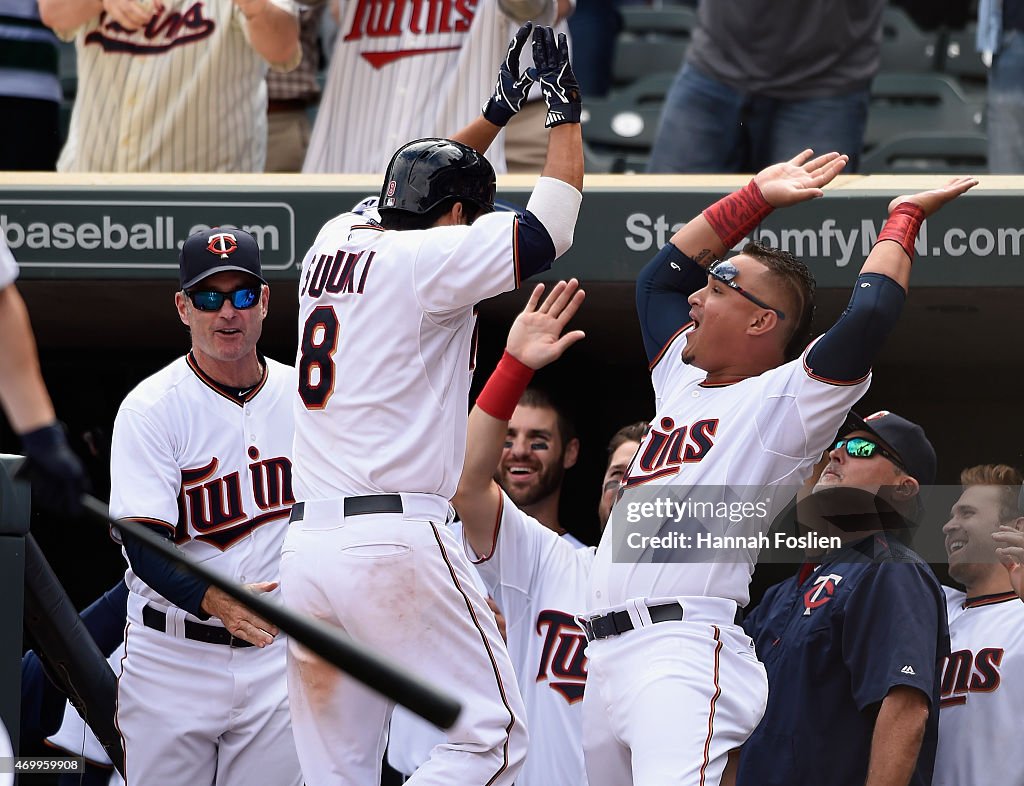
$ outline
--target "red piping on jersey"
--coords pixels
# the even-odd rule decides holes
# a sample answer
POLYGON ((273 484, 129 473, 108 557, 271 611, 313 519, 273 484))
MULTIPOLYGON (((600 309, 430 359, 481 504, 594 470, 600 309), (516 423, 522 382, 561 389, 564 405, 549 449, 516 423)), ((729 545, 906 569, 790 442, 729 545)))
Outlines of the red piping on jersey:
POLYGON ((970 598, 966 599, 962 604, 962 608, 973 608, 1002 603, 1013 600, 1019 600, 1018 595, 1013 591, 1006 591, 1008 592, 997 593, 970 598))
POLYGON ((806 374, 813 379, 832 385, 841 387, 857 385, 870 377, 870 371, 862 377, 853 381, 843 381, 835 380, 815 374, 806 363, 806 355, 802 362, 806 374))
POLYGON ((483 556, 478 555, 478 559, 471 563, 477 565, 484 563, 491 559, 495 552, 503 513, 504 499, 504 495, 499 492, 499 502, 494 524, 493 529, 493 538, 489 552, 483 556))
POLYGON ((187 364, 201 381, 213 390, 225 398, 241 407, 255 397, 265 384, 269 375, 269 366, 263 362, 263 375, 259 382, 244 398, 240 399, 226 391, 224 386, 205 373, 199 366, 191 351, 186 356, 187 364))
MULTIPOLYGON (((160 527, 169 529, 173 536, 177 530, 176 526, 168 522, 158 519, 143 517, 133 517, 127 516, 121 518, 124 520, 136 522, 149 527, 156 525, 160 527)), ((120 544, 113 536, 113 529, 115 525, 112 524, 108 526, 108 533, 113 541, 120 544)))
POLYGON ((517 215, 513 222, 513 258, 514 272, 515 288, 519 288, 521 279, 520 271, 518 235, 519 235, 519 219, 517 215))
POLYGON ((120 727, 118 720, 120 688, 119 684, 124 672, 124 664, 127 657, 128 635, 130 624, 126 619, 124 634, 124 651, 120 663, 120 668, 116 677, 116 681, 118 689, 115 693, 115 704, 114 723, 122 742, 122 771, 127 782, 127 757, 128 747, 123 733, 120 727))
POLYGON ((353 230, 360 229, 368 229, 382 232, 386 231, 383 226, 375 224, 363 224, 359 225, 354 225, 350 228, 353 230))
POLYGON ((704 757, 700 772, 700 785, 705 786, 706 768, 709 763, 709 756, 710 744, 713 737, 713 723, 717 700, 721 694, 721 690, 719 682, 720 654, 723 644, 720 638, 720 631, 718 627, 713 625, 714 638, 717 642, 714 655, 714 680, 715 692, 710 703, 710 711, 708 725, 708 733, 704 748, 704 757))
POLYGON ((448 568, 456 588, 463 598, 473 623, 479 633, 488 657, 491 663, 503 705, 510 716, 510 721, 506 728, 506 737, 503 747, 503 763, 497 771, 483 786, 491 786, 508 767, 508 751, 510 740, 510 733, 516 722, 515 714, 509 704, 498 667, 485 633, 481 627, 472 606, 471 602, 462 587, 440 539, 436 525, 431 522, 431 528, 443 559, 448 568))
POLYGON ((677 330, 664 345, 655 357, 649 364, 649 371, 652 371, 662 358, 667 350, 681 333, 688 329, 694 323, 692 319, 677 330))

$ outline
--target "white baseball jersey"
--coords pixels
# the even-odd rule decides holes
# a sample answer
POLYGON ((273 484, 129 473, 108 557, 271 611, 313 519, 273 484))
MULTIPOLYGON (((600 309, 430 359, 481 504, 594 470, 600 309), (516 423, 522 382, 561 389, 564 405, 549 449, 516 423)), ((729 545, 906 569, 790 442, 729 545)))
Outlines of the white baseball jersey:
MULTIPOLYGON (((417 138, 451 136, 477 117, 493 89, 498 67, 505 55, 509 39, 509 20, 498 9, 497 0, 428 0, 412 2, 401 0, 342 0, 342 18, 330 62, 330 66, 303 169, 306 173, 381 173, 397 148, 417 138)), ((488 159, 498 174, 506 171, 502 135, 488 149, 488 159)))
POLYGON ((582 702, 587 674, 586 639, 574 616, 586 610, 588 581, 595 555, 594 548, 579 548, 522 511, 502 492, 502 502, 492 554, 477 557, 467 542, 465 546, 493 598, 506 617, 508 647, 526 707, 530 734, 529 752, 516 786, 582 785, 587 783, 583 755, 582 730, 582 702))
MULTIPOLYGON (((613 557, 613 543, 631 525, 625 520, 631 490, 644 486, 645 499, 651 499, 663 487, 667 498, 685 501, 691 494, 698 498, 708 487, 741 489, 748 498, 770 499, 772 510, 780 510, 808 475, 842 424, 851 406, 864 394, 870 384, 870 374, 854 384, 838 384, 812 376, 801 358, 734 384, 719 386, 704 384, 706 372, 680 360, 689 327, 668 344, 652 369, 657 414, 622 483, 626 494, 615 507, 599 546, 591 583, 590 607, 593 611, 620 605, 632 599, 701 596, 731 599, 743 606, 749 601, 749 583, 758 549, 736 550, 730 558, 715 561, 715 548, 690 552, 695 556, 684 564, 659 560, 639 562, 630 554, 613 557)), ((737 533, 749 534, 753 516, 745 516, 737 523, 724 516, 706 524, 715 536, 730 535, 729 526, 735 525, 737 533)), ((764 530, 772 523, 768 516, 764 530)), ((661 524, 653 518, 646 523, 661 524)))
POLYGON ((463 466, 477 302, 518 286, 516 215, 504 212, 483 215, 470 226, 439 227, 423 231, 386 231, 356 214, 346 213, 327 223, 304 258, 299 290, 299 395, 295 400, 295 487, 298 500, 397 492, 429 493, 448 499, 454 495, 463 466))
MULTIPOLYGON (((127 33, 103 12, 76 31, 57 31, 63 39, 76 41, 79 89, 72 113, 68 139, 58 162, 58 171, 153 172, 263 172, 265 167, 267 94, 265 80, 267 65, 249 43, 244 13, 230 0, 162 0, 165 9, 143 28, 127 33)), ((297 14, 292 0, 269 0, 278 7, 297 14)))
MULTIPOLYGON (((294 370, 268 358, 263 381, 241 401, 224 392, 186 355, 140 383, 124 400, 115 419, 111 451, 111 515, 114 519, 129 518, 166 528, 184 554, 242 583, 277 580, 279 556, 293 497, 290 479, 293 426, 288 407, 295 385, 294 370)), ((149 601, 165 609, 170 603, 136 577, 129 566, 125 578, 129 588, 128 619, 141 622, 141 607, 149 601)))
POLYGON ((951 653, 943 663, 937 749, 933 779, 934 786, 976 786, 980 784, 1024 784, 1024 761, 1006 742, 1016 738, 1021 706, 1024 702, 1024 604, 1012 591, 968 600, 963 592, 945 586, 951 653))
POLYGON ((19 272, 19 267, 10 250, 2 233, 0 233, 0 289, 5 288, 11 284, 17 279, 19 272))

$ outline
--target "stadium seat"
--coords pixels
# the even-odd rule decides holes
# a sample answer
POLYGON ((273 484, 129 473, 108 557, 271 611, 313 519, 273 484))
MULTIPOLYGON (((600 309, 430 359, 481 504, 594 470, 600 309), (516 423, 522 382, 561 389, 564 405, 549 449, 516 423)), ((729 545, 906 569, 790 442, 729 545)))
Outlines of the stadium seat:
POLYGON ((987 82, 988 70, 976 48, 976 23, 970 23, 962 30, 949 31, 946 35, 943 49, 944 55, 941 71, 960 79, 965 86, 973 85, 978 88, 983 88, 987 82))
POLYGON ((880 72, 892 71, 899 72, 927 72, 935 70, 938 48, 938 35, 920 29, 907 13, 900 7, 888 5, 883 12, 880 72))
POLYGON ((642 171, 653 142, 666 94, 674 78, 673 73, 659 73, 650 75, 621 90, 614 91, 606 99, 589 102, 584 109, 583 135, 593 155, 606 160, 607 172, 642 171))
POLYGON ((924 131, 890 138, 862 157, 859 170, 863 174, 878 174, 882 173, 899 174, 947 173, 981 174, 987 171, 987 136, 978 132, 957 133, 947 133, 939 131, 924 131))
POLYGON ((644 6, 623 6, 621 10, 624 24, 622 32, 616 40, 616 49, 612 72, 614 82, 618 85, 627 85, 649 74, 660 72, 674 73, 679 69, 696 25, 696 13, 692 8, 685 6, 671 6, 655 8, 644 6))
POLYGON ((968 98, 954 78, 939 74, 908 74, 882 73, 876 77, 872 86, 870 109, 864 141, 865 151, 891 138, 920 131, 936 131, 950 134, 979 132, 983 129, 984 115, 984 100, 968 98))

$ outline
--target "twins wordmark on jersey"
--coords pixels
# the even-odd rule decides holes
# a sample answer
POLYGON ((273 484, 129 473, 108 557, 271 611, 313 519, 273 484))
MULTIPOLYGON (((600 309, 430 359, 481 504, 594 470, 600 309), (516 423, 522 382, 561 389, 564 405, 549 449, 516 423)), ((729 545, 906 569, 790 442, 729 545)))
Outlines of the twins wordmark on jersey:
MULTIPOLYGON (((476 13, 478 0, 355 0, 356 7, 343 41, 358 41, 364 39, 390 39, 399 43, 406 32, 416 36, 457 33, 463 34, 469 31, 476 13)), ((363 51, 360 56, 377 69, 396 60, 428 54, 456 50, 460 47, 449 44, 442 45, 435 41, 433 46, 411 48, 407 47, 382 51, 363 51)))
POLYGON ((178 9, 168 4, 161 12, 154 15, 145 26, 135 31, 125 29, 105 12, 101 14, 99 27, 85 35, 85 45, 98 45, 109 53, 137 54, 146 55, 163 53, 176 47, 200 41, 212 35, 217 26, 215 19, 205 13, 204 1, 198 0, 189 6, 178 9))
POLYGON ((719 424, 719 418, 700 419, 690 424, 677 425, 676 420, 667 416, 660 419, 657 424, 660 428, 651 427, 633 463, 622 480, 623 489, 633 487, 661 478, 667 478, 678 473, 683 464, 699 462, 705 458, 714 445, 714 440, 719 424))
POLYGON ((543 639, 538 670, 536 678, 537 682, 547 682, 550 688, 561 695, 571 704, 581 701, 584 694, 587 673, 585 652, 587 641, 574 616, 561 611, 546 609, 537 615, 536 631, 543 639))
POLYGON ((247 455, 254 461, 248 465, 248 477, 244 481, 237 470, 230 466, 222 469, 220 459, 214 457, 205 466, 181 470, 181 491, 178 498, 179 514, 174 537, 175 543, 182 543, 192 539, 211 544, 222 550, 226 549, 258 527, 287 517, 294 502, 291 480, 291 461, 283 456, 260 460, 259 450, 251 445, 247 455), (256 510, 247 511, 243 499, 242 482, 249 483, 256 510), (190 528, 195 534, 190 538, 190 528))

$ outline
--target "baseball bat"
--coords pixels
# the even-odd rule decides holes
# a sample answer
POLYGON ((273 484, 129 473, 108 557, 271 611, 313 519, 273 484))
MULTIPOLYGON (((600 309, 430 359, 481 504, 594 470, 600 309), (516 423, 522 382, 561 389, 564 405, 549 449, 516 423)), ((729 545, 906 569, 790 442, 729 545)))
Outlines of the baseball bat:
POLYGON ((280 630, 360 682, 442 729, 449 729, 454 723, 462 709, 458 701, 410 673, 386 657, 355 642, 335 626, 297 613, 270 601, 185 556, 168 541, 137 522, 110 519, 108 505, 87 494, 82 497, 83 508, 92 516, 134 538, 186 570, 215 586, 277 626, 280 630))

